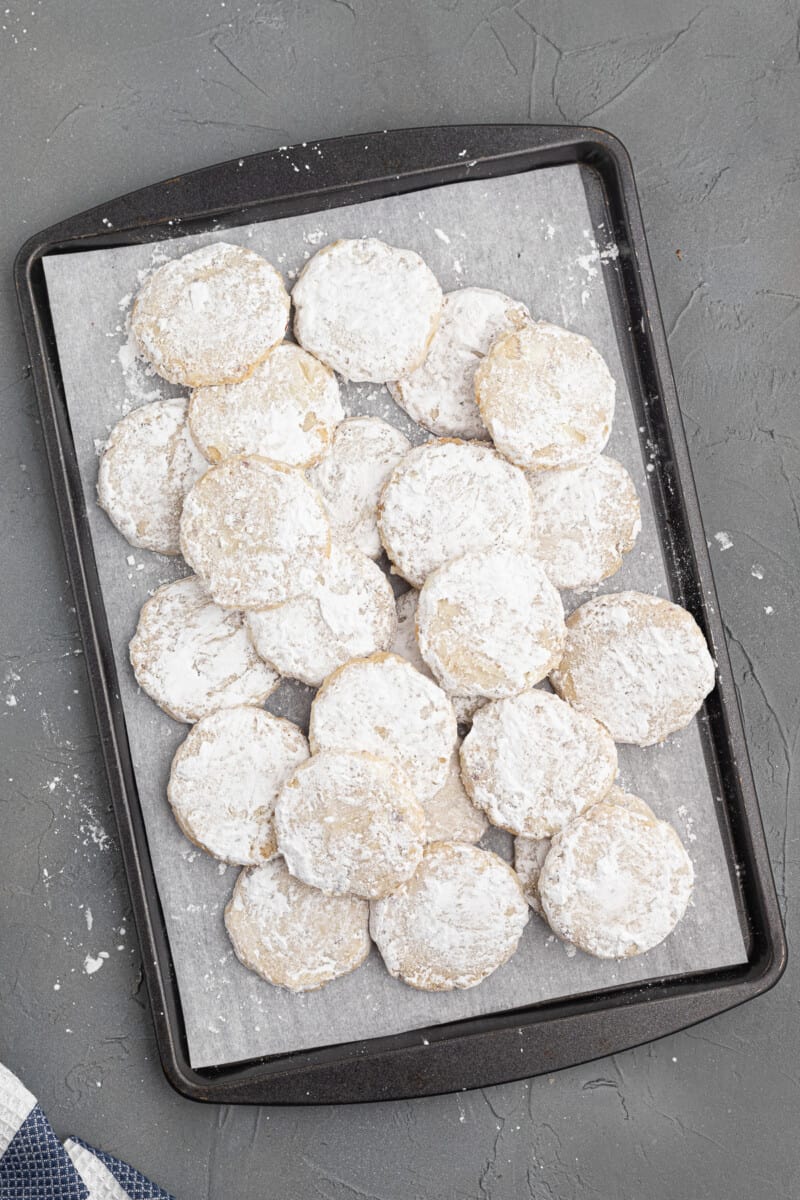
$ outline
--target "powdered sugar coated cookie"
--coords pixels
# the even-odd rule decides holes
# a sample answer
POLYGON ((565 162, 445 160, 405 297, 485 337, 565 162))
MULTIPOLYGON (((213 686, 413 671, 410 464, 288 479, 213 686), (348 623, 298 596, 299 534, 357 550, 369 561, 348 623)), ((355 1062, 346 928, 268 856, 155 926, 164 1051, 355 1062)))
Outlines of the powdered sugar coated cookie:
POLYGON ((615 460, 605 456, 599 456, 585 464, 575 467, 530 473, 528 477, 533 496, 533 521, 532 552, 545 568, 553 584, 560 589, 585 589, 614 574, 622 564, 623 555, 631 550, 641 529, 641 513, 635 486, 627 470, 615 460))
POLYGON ((600 803, 592 807, 555 837, 538 879, 538 893, 547 920, 556 935, 599 958, 625 958, 648 951, 669 935, 682 917, 690 899, 693 882, 693 865, 674 828, 664 821, 649 818, 619 804, 600 803))
POLYGON ((309 757, 308 745, 302 732, 292 723, 253 706, 238 706, 209 713, 194 725, 173 758, 167 793, 168 800, 181 830, 191 840, 216 858, 238 865, 256 865, 272 857, 277 849, 273 815, 278 793, 300 763, 309 757))
POLYGON ((131 331, 139 350, 161 376, 172 382, 192 388, 234 382, 245 378, 284 336, 291 303, 279 273, 264 258, 245 248, 218 241, 162 265, 151 274, 138 293, 131 314, 131 331))
POLYGON ((330 553, 330 529, 322 502, 301 471, 254 456, 227 459, 208 470, 187 494, 182 514, 180 535, 183 556, 205 583, 213 598, 222 606, 249 609, 279 603, 304 592, 330 553))
POLYGON ((188 418, 193 439, 208 461, 215 463, 232 456, 257 455, 291 466, 309 467, 320 460, 330 443, 335 428, 344 417, 337 380, 332 371, 301 348, 290 343, 280 343, 242 382, 197 389, 191 395, 188 418))
POLYGON ((603 798, 612 786, 617 770, 617 754, 613 740, 599 723, 572 708, 557 696, 535 689, 487 705, 476 714, 472 728, 461 747, 462 776, 469 795, 493 823, 514 833, 538 838, 551 837, 592 804, 603 798))
POLYGON ((191 576, 163 585, 143 605, 135 634, 130 644, 130 658, 137 682, 144 692, 176 720, 191 723, 219 708, 261 703, 275 690, 280 680, 278 674, 258 657, 250 641, 240 612, 223 610, 212 601, 199 579, 191 576))
POLYGON ((269 608, 254 610, 247 614, 247 624, 256 651, 283 675, 299 679, 310 686, 319 686, 328 675, 347 661, 389 649, 395 634, 396 618, 394 595, 388 579, 374 562, 355 548, 334 543, 329 557, 322 565, 305 594, 269 608))
POLYGON ((475 287, 469 287, 445 294, 439 324, 423 363, 407 376, 388 386, 393 398, 413 419, 437 435, 465 438, 485 438, 487 434, 475 401, 474 388, 475 369, 498 335, 519 327, 531 318, 526 306, 494 290, 475 287))
POLYGON ((147 403, 129 412, 113 429, 101 457, 97 485, 98 502, 131 545, 167 555, 179 555, 179 524, 184 497, 192 485, 207 468, 207 463, 194 445, 186 424, 186 401, 179 399, 147 403))
POLYGON ((334 536, 351 543, 371 558, 379 558, 382 548, 377 523, 377 508, 380 492, 393 469, 412 446, 399 429, 376 417, 353 417, 342 422, 335 432, 329 449, 322 461, 308 473, 308 478, 321 494, 328 514, 334 536))
POLYGON ((585 337, 540 320, 498 338, 476 371, 475 383, 477 406, 497 448, 511 461, 529 470, 543 470, 586 463, 602 451, 609 437, 614 411, 615 383, 601 355, 585 337))
MULTIPOLYGON (((421 673, 432 679, 433 675, 421 655, 416 635, 416 616, 419 593, 413 588, 396 598, 397 624, 397 631, 390 649, 393 653, 407 659, 421 673)), ((488 702, 485 697, 472 695, 464 696, 450 695, 458 725, 468 725, 472 722, 475 711, 488 702)))
POLYGON ((551 846, 551 838, 534 838, 519 834, 514 840, 514 868, 528 904, 537 915, 544 917, 538 890, 538 882, 541 871, 551 846))
POLYGON ((392 472, 383 490, 378 508, 378 523, 383 545, 396 570, 415 587, 421 587, 429 573, 445 562, 469 550, 491 547, 501 549, 525 546, 531 537, 532 496, 524 474, 486 445, 453 440, 428 442, 411 450, 392 472))
POLYGON ((424 358, 439 319, 443 294, 432 272, 415 252, 391 246, 374 238, 339 240, 321 249, 305 265, 293 289, 292 299, 295 307, 294 330, 298 342, 348 380, 380 383, 396 379, 413 370, 424 358))
POLYGON ((423 801, 442 787, 446 779, 457 735, 456 719, 450 701, 437 685, 414 669, 408 661, 391 654, 377 654, 344 665, 328 677, 314 699, 311 710, 309 740, 314 754, 324 750, 364 751, 395 761, 406 773, 418 797, 423 801))
POLYGON ((392 895, 372 903, 370 911, 370 931, 391 974, 417 989, 438 991, 474 987, 509 959, 516 949, 528 918, 528 908, 515 874, 507 864, 495 854, 466 844, 439 842, 427 847, 420 865, 413 877, 392 895))
POLYGON ((320 752, 301 765, 283 787, 276 806, 275 821, 279 848, 291 874, 329 894, 354 894, 368 899, 386 896, 413 874, 422 856, 426 817, 406 777, 393 762, 366 753, 320 752))
POLYGON ((540 566, 527 553, 510 550, 476 550, 454 558, 430 574, 420 592, 417 611, 417 637, 422 655, 440 684, 450 693, 479 694, 495 700, 527 689, 542 679, 560 661, 565 639, 564 615, 560 597, 540 566))
POLYGON ((333 980, 356 969, 368 956, 371 946, 368 929, 368 903, 352 896, 329 896, 291 876, 280 857, 262 865, 241 871, 224 914, 226 928, 237 956, 244 966, 258 974, 269 983, 296 993, 316 990, 333 980))
POLYGON ((549 678, 558 693, 572 705, 602 722, 615 741, 646 746, 662 741, 671 733, 687 725, 715 685, 715 666, 698 625, 689 612, 665 599, 631 591, 598 596, 578 608, 567 618, 567 635, 563 657, 549 678))

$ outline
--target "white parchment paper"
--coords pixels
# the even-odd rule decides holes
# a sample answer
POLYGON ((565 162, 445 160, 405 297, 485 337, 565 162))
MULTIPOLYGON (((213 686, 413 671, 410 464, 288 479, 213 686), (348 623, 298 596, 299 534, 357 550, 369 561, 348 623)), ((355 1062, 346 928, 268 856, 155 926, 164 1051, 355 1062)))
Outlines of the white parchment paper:
MULTIPOLYGON (((224 930, 222 911, 237 874, 193 847, 178 830, 164 796, 172 755, 186 732, 136 689, 126 650, 142 603, 153 588, 185 571, 184 564, 130 548, 95 503, 97 455, 114 423, 133 406, 181 392, 146 372, 130 351, 125 330, 125 314, 145 272, 155 264, 222 237, 263 253, 291 279, 315 248, 337 237, 374 236, 420 252, 447 291, 467 284, 495 288, 526 302, 534 314, 588 335, 603 353, 617 381, 617 414, 609 451, 627 465, 637 485, 643 507, 643 530, 638 546, 604 590, 636 589, 670 595, 649 492, 650 477, 618 350, 617 338, 606 288, 617 252, 592 225, 580 168, 567 166, 486 181, 469 181, 352 206, 160 243, 53 256, 45 260, 46 278, 70 416, 138 786, 180 991, 192 1064, 197 1067, 384 1035, 635 981, 735 964, 746 957, 729 869, 720 837, 716 798, 705 766, 699 721, 658 748, 620 748, 620 782, 675 824, 695 862, 696 888, 688 915, 666 943, 641 957, 618 965, 567 952, 533 913, 516 956, 480 986, 465 992, 426 995, 389 978, 376 951, 361 969, 318 992, 298 998, 263 982, 236 962, 224 930)), ((420 442, 426 438, 393 403, 384 389, 358 384, 343 390, 348 412, 380 414, 420 442)), ((267 707, 306 726, 311 690, 285 681, 267 707)), ((508 853, 510 838, 493 831, 491 844, 508 853)))

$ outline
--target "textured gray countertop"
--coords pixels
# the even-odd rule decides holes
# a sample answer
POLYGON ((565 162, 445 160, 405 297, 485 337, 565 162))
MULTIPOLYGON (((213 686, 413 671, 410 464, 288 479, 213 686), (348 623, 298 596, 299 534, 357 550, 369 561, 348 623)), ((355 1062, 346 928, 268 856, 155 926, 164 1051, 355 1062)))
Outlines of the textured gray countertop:
POLYGON ((800 1194, 798 969, 794 961, 774 991, 748 1006, 650 1046, 534 1081, 430 1100, 300 1111, 203 1107, 171 1091, 157 1060, 38 422, 10 277, 12 257, 26 236, 65 216, 157 179, 283 143, 379 128, 456 122, 535 121, 597 124, 621 136, 633 159, 778 889, 792 945, 800 904, 796 773, 800 724, 796 619, 800 562, 800 238, 800 22, 796 0, 763 0, 759 5, 613 0, 589 6, 527 2, 503 6, 483 0, 273 0, 206 4, 102 1, 54 5, 8 2, 0 18, 0 159, 2 166, 0 401, 2 408, 0 783, 0 1057, 40 1096, 59 1133, 74 1132, 134 1163, 181 1198, 270 1196, 356 1200, 435 1197, 609 1200, 794 1200, 800 1194))

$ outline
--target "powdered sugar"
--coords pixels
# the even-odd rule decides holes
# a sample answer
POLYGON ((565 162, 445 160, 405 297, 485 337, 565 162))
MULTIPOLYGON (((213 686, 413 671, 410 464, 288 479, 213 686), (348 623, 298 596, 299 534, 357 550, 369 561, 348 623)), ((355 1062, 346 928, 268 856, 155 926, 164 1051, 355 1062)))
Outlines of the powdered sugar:
POLYGON ((660 741, 689 722, 715 684, 715 668, 701 632, 690 613, 669 601, 643 593, 625 592, 596 597, 577 609, 567 620, 567 638, 562 662, 549 678, 562 698, 603 723, 615 741, 647 746, 660 741))
POLYGON ((98 471, 97 494, 99 503, 125 538, 134 546, 170 555, 178 555, 180 517, 184 498, 189 489, 207 468, 207 463, 195 447, 186 425, 187 402, 176 399, 149 403, 131 411, 116 425, 104 449, 98 471))
POLYGON ((499 450, 510 460, 527 469, 542 470, 585 463, 601 452, 609 438, 614 411, 615 383, 602 357, 587 338, 540 320, 497 339, 475 374, 476 399, 482 418, 499 450))
POLYGON ((216 462, 231 456, 254 454, 291 466, 309 467, 321 458, 330 442, 334 429, 344 417, 335 374, 299 347, 286 342, 276 347, 248 378, 238 383, 198 389, 192 393, 188 418, 193 438, 209 461, 216 462))
POLYGON ((492 853, 463 843, 440 842, 428 846, 415 876, 392 895, 371 905, 370 930, 389 972, 415 987, 427 990, 444 990, 474 987, 511 957, 528 920, 528 908, 515 874, 505 862, 492 853))
POLYGON ((177 720, 191 723, 216 709, 242 704, 260 704, 278 686, 279 676, 258 657, 248 637, 241 612, 226 611, 214 604, 198 579, 192 576, 164 585, 143 605, 136 632, 130 644, 130 658, 138 684, 151 698, 177 720))
POLYGON ((419 446, 409 452, 392 473, 384 489, 379 506, 379 527, 383 544, 397 571, 418 588, 432 570, 465 551, 488 547, 499 549, 525 546, 530 538, 533 500, 524 474, 486 445, 444 439, 419 446))
POLYGON ((328 894, 353 894, 370 899, 387 895, 413 874, 422 856, 426 817, 406 777, 392 762, 364 753, 320 752, 303 764, 282 789, 276 808, 275 821, 279 847, 292 874, 328 894))
POLYGON ((277 847, 273 822, 274 807, 279 791, 297 766, 309 756, 306 739, 295 725, 253 706, 239 706, 213 712, 195 724, 173 758, 167 795, 178 823, 185 835, 215 857, 237 865, 256 865, 273 856, 277 847))
POLYGON ((485 438, 487 434, 474 398, 474 377, 477 366, 499 334, 521 326, 530 316, 526 306, 496 291, 482 288, 468 287, 445 295, 439 324, 424 361, 417 369, 390 386, 389 390, 398 404, 415 420, 437 435, 470 438, 485 438))
POLYGON ((245 378, 283 337, 291 305, 280 275, 264 258, 245 248, 221 242, 208 245, 158 267, 139 290, 131 315, 131 330, 141 354, 169 381, 192 387, 232 382, 245 378))
POLYGON ((295 309, 294 332, 299 343, 350 381, 385 382, 405 375, 421 362, 438 323, 443 292, 429 268, 416 253, 391 246, 374 238, 338 240, 316 253, 305 266, 294 287, 292 297, 295 309))
POLYGON ((360 658, 390 648, 396 630, 396 617, 394 597, 389 581, 377 565, 358 550, 347 545, 333 544, 329 560, 325 560, 305 594, 269 608, 251 611, 247 616, 247 624, 256 651, 283 675, 299 679, 312 686, 319 686, 330 673, 352 658, 360 658))
POLYGON ((319 491, 325 504, 334 535, 350 542, 370 557, 377 558, 382 550, 377 524, 378 499, 384 484, 394 468, 410 448, 410 442, 399 430, 376 417, 353 417, 341 423, 334 434, 329 450, 321 462, 308 473, 309 480, 319 491))
POLYGON ((631 550, 641 529, 640 507, 635 487, 626 469, 615 460, 605 456, 600 456, 581 466, 530 473, 528 477, 533 496, 533 520, 532 553, 541 562, 554 585, 562 589, 583 589, 598 583, 616 572, 621 565, 623 555, 631 550))
POLYGON ((559 662, 565 638, 564 614, 560 597, 540 566, 526 552, 479 550, 460 555, 431 573, 420 592, 417 613, 417 635, 421 653, 439 682, 451 693, 478 694, 492 699, 512 695, 535 685, 559 662))
POLYGON ((608 792, 617 772, 617 753, 613 742, 603 727, 553 695, 535 689, 488 705, 475 716, 472 729, 460 749, 464 782, 473 800, 486 812, 493 823, 516 833, 535 838, 550 837, 608 792))
POLYGON ((379 654, 363 660, 356 660, 342 667, 327 679, 312 704, 309 735, 312 752, 335 749, 361 751, 394 759, 405 771, 421 801, 443 787, 457 736, 455 715, 447 696, 429 679, 424 677, 403 659, 391 654, 379 654))
POLYGON ((438 791, 424 801, 423 805, 426 821, 426 842, 453 841, 472 843, 478 842, 488 828, 488 822, 483 812, 475 806, 466 793, 461 775, 458 747, 453 753, 445 783, 438 791))
MULTIPOLYGON (((430 678, 434 678, 430 669, 422 657, 416 635, 416 616, 419 593, 413 588, 396 598, 397 620, 397 632, 390 648, 393 653, 407 659, 420 672, 430 678)), ((456 696, 449 694, 459 725, 470 725, 475 712, 487 702, 485 697, 472 695, 456 696)))

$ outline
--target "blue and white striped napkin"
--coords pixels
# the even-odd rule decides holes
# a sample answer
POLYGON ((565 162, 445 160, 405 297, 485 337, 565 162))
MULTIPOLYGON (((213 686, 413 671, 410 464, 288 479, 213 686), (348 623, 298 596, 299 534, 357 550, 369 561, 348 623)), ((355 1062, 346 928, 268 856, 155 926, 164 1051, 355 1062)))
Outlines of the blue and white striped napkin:
POLYGON ((103 1152, 95 1150, 77 1138, 70 1138, 62 1145, 35 1098, 10 1071, 0 1064, 0 1200, 175 1200, 170 1194, 153 1184, 133 1168, 103 1152))

